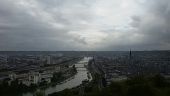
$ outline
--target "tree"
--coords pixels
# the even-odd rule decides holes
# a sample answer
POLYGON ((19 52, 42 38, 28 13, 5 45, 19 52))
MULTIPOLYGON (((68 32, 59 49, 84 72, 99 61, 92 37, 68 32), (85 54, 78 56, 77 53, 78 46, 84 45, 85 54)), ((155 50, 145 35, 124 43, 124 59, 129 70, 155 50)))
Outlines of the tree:
POLYGON ((76 72, 77 72, 77 70, 74 64, 73 67, 73 71, 76 72))
POLYGON ((53 72, 53 77, 51 79, 52 82, 58 82, 64 78, 62 75, 64 73, 60 72, 55 72, 54 74, 53 72))
POLYGON ((162 75, 158 74, 159 75, 155 75, 152 79, 153 79, 153 82, 154 86, 159 87, 165 87, 167 84, 166 80, 162 75))
POLYGON ((39 91, 41 90, 37 91, 36 91, 34 95, 35 96, 45 96, 45 92, 43 91, 39 91))
POLYGON ((137 85, 133 85, 128 88, 127 96, 155 96, 155 94, 153 88, 151 86, 140 84, 135 84, 137 85))

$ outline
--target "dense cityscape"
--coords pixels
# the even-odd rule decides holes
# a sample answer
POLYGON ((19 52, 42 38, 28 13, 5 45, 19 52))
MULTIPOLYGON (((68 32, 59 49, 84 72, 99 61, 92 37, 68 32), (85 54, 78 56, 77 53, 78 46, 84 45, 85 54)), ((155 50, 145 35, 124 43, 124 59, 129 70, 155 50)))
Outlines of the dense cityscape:
MULTIPOLYGON (((158 74, 164 78, 169 82, 170 78, 170 51, 133 51, 106 51, 100 52, 94 51, 88 52, 84 51, 80 52, 76 51, 64 52, 60 51, 56 52, 14 52, 1 52, 0 59, 0 81, 1 83, 0 88, 4 88, 0 92, 1 92, 2 96, 7 96, 12 94, 18 96, 31 96, 35 95, 38 90, 41 91, 40 93, 51 96, 63 96, 61 95, 51 95, 64 90, 68 88, 74 90, 78 90, 78 95, 72 95, 75 96, 86 96, 85 89, 86 86, 92 86, 94 85, 101 90, 109 86, 114 82, 120 82, 128 80, 129 78, 138 77, 136 76, 152 77, 158 75, 158 74), (23 88, 23 90, 19 89, 19 91, 15 90, 18 88, 23 88), (11 93, 7 93, 5 92, 11 90, 11 93), (97 83, 92 84, 96 81, 97 83), (5 88, 8 87, 6 90, 5 88)), ((164 95, 167 96, 169 95, 164 95)))

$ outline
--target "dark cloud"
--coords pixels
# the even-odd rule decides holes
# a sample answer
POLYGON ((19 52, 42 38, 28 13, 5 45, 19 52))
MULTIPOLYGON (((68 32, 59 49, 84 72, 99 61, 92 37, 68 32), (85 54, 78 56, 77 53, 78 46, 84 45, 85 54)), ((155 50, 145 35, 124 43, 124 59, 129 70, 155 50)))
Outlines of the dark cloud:
POLYGON ((132 16, 132 20, 133 22, 131 24, 132 27, 139 27, 141 22, 141 18, 138 16, 132 16))
MULTIPOLYGON (((108 46, 107 47, 103 47, 102 50, 127 50, 131 48, 131 49, 136 50, 169 50, 170 48, 170 38, 169 40, 170 34, 170 2, 167 0, 151 0, 146 2, 145 1, 146 5, 144 9, 145 13, 141 15, 135 15, 131 17, 132 22, 131 20, 130 26, 135 29, 130 31, 133 31, 131 32, 126 31, 122 37, 120 37, 118 43, 117 42, 109 45, 109 44, 107 44, 108 46), (120 39, 121 38, 123 39, 120 39)), ((113 40, 112 42, 114 42, 113 40)))
POLYGON ((0 4, 3 6, 0 6, 0 13, 3 15, 0 15, 0 43, 0 49, 3 50, 47 50, 69 50, 75 48, 67 42, 66 41, 68 40, 63 40, 68 37, 64 34, 69 30, 65 29, 56 29, 52 27, 53 26, 47 23, 49 22, 44 23, 43 20, 39 19, 36 17, 31 16, 28 12, 27 14, 27 10, 21 9, 19 9, 23 7, 18 7, 18 6, 14 4, 16 3, 9 0, 5 1, 0 1, 0 4))
POLYGON ((170 22, 169 24, 170 18, 170 8, 169 10, 170 6, 170 2, 167 0, 160 0, 162 1, 156 0, 156 3, 155 0, 153 0, 151 1, 155 3, 152 3, 148 10, 148 14, 147 14, 142 17, 143 19, 142 21, 144 22, 140 28, 139 27, 139 31, 141 31, 141 34, 145 35, 146 38, 145 42, 148 42, 148 44, 154 44, 155 49, 167 49, 167 51, 170 47, 169 48, 170 42, 170 38, 169 40, 170 32, 170 22))
POLYGON ((164 49, 168 50, 170 47, 170 1, 166 0, 126 0, 105 0, 107 1, 99 0, 28 0, 1 0, 0 3, 0 50, 52 50, 105 50, 129 50, 130 48, 136 50, 155 50, 164 49))

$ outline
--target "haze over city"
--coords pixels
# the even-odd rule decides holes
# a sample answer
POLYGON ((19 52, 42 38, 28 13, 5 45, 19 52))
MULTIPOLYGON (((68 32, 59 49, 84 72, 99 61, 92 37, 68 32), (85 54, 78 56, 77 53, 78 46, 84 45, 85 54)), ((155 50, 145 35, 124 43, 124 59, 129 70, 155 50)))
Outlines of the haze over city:
POLYGON ((3 51, 95 51, 106 51, 131 50, 170 50, 170 38, 169 40, 170 32, 170 28, 169 24, 170 20, 170 0, 0 0, 0 50, 3 51))

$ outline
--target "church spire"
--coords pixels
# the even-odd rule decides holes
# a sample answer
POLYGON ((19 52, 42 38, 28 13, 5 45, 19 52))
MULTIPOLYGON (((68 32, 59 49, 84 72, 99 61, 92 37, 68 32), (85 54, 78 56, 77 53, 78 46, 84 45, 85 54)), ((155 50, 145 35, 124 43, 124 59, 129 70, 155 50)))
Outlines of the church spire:
POLYGON ((132 55, 131 50, 130 48, 129 58, 131 59, 132 55))

